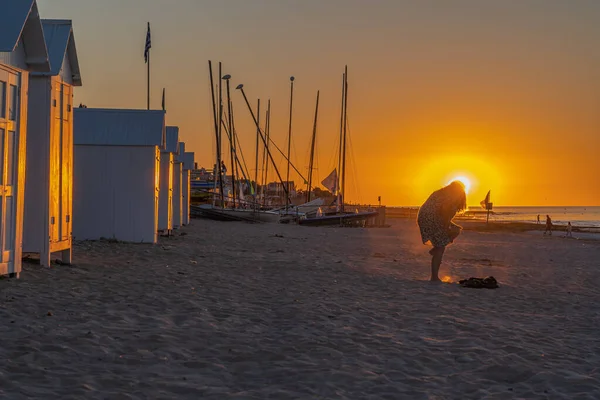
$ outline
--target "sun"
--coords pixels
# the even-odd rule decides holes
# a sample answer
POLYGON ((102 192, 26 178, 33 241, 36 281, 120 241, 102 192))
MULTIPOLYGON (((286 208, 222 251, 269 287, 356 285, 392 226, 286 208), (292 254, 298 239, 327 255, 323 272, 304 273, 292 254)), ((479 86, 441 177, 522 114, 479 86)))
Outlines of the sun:
POLYGON ((465 191, 468 195, 471 185, 471 183, 469 179, 463 176, 459 176, 450 180, 448 183, 449 184, 454 181, 460 181, 465 187, 465 191))

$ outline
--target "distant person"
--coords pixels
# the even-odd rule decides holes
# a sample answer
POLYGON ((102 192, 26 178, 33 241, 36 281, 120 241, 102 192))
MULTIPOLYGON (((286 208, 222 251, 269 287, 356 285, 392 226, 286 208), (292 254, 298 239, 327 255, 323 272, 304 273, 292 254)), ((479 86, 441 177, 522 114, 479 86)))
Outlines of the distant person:
POLYGON ((438 190, 431 194, 424 204, 420 208, 418 213, 417 220, 420 230, 423 244, 430 242, 434 248, 428 252, 432 255, 431 268, 431 281, 440 281, 438 274, 442 259, 446 246, 453 242, 456 237, 460 234, 462 228, 451 221, 457 213, 466 209, 466 194, 464 184, 458 181, 454 181, 448 185, 438 190))
POLYGON ((546 228, 544 232, 544 234, 545 236, 547 232, 550 235, 552 235, 552 221, 549 215, 546 215, 546 228))
POLYGON ((567 227, 567 230, 566 237, 573 237, 572 234, 572 226, 569 220, 567 227))
POLYGON ((538 213, 537 218, 537 224, 540 224, 540 216, 538 213))

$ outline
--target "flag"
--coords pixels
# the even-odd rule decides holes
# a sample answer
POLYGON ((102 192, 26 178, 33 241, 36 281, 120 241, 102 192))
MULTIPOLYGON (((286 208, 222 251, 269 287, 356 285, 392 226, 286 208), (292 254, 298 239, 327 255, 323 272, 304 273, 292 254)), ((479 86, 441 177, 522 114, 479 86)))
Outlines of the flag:
POLYGON ((338 188, 338 181, 337 172, 335 168, 321 183, 324 187, 331 191, 334 195, 337 192, 338 188))
POLYGON ((145 49, 144 53, 145 63, 148 63, 149 59, 149 54, 151 47, 151 38, 150 23, 148 22, 147 34, 146 36, 145 49))
POLYGON ((162 97, 162 110, 165 111, 166 111, 165 93, 165 88, 163 88, 162 97))
POLYGON ((490 202, 490 192, 492 191, 488 191, 488 192, 484 200, 481 201, 480 204, 482 208, 487 210, 487 206, 490 202))

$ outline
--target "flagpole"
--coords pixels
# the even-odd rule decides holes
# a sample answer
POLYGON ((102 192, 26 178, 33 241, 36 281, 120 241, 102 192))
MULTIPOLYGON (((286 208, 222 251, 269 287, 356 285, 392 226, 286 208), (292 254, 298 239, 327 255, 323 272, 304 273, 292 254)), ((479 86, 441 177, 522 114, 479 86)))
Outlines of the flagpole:
POLYGON ((145 59, 147 66, 147 109, 150 110, 150 57, 151 43, 151 39, 150 22, 148 22, 147 29, 146 41, 145 46, 145 59))
POLYGON ((148 53, 147 72, 147 109, 150 110, 150 50, 148 53))

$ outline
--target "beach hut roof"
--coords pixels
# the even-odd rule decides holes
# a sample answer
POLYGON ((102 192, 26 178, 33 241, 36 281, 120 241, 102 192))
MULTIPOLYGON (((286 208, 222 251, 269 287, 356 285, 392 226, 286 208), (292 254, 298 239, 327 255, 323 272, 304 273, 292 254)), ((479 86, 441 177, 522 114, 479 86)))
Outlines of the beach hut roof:
POLYGON ((183 156, 182 162, 184 163, 184 169, 192 170, 194 169, 195 159, 195 153, 193 152, 185 152, 183 156))
POLYGON ((74 145, 111 145, 158 146, 162 149, 166 149, 165 118, 165 111, 159 110, 106 109, 82 108, 74 108, 74 145))
POLYGON ((184 162, 185 144, 185 142, 179 142, 178 145, 178 152, 176 156, 175 160, 182 163, 184 162))
POLYGON ((166 151, 178 154, 179 150, 179 145, 178 147, 179 139, 179 127, 175 126, 166 126, 166 151))
POLYGON ((5 52, 9 53, 14 51, 22 40, 26 56, 25 62, 29 67, 31 71, 42 72, 46 72, 50 71, 50 67, 48 54, 45 42, 44 35, 36 1, 34 0, 0 0, 0 52, 5 52))
POLYGON ((45 75, 56 76, 60 74, 65 58, 68 60, 72 76, 73 86, 81 86, 82 82, 76 47, 72 24, 72 20, 59 20, 43 19, 42 23, 46 46, 48 50, 51 70, 47 73, 42 73, 45 75))

